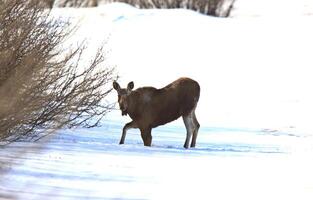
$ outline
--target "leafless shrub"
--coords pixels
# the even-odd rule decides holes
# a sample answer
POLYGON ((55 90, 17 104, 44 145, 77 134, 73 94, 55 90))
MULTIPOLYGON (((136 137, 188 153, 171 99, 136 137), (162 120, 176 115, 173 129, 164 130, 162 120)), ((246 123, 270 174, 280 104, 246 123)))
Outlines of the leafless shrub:
POLYGON ((0 140, 13 141, 22 138, 32 138, 42 131, 64 127, 92 127, 98 125, 99 121, 113 106, 103 100, 111 90, 110 85, 113 78, 113 69, 104 66, 102 61, 104 60, 103 48, 99 49, 90 63, 84 69, 81 65, 85 47, 81 45, 70 51, 61 50, 62 45, 68 35, 69 23, 53 18, 40 5, 37 0, 7 0, 0 4, 0 140))
POLYGON ((200 13, 208 15, 223 17, 228 17, 230 13, 230 11, 235 0, 112 0, 115 1, 127 3, 140 8, 165 8, 169 9, 176 8, 184 8, 189 9, 200 12, 200 13))
POLYGON ((42 5, 40 6, 42 6, 46 8, 52 8, 54 5, 55 0, 42 0, 38 2, 42 5))
POLYGON ((97 7, 98 5, 98 0, 39 0, 41 1, 37 1, 46 8, 50 8, 50 9, 54 7, 97 7))
POLYGON ((94 7, 98 6, 98 0, 59 0, 58 2, 58 6, 61 7, 94 7))
POLYGON ((122 2, 130 4, 139 8, 146 8, 144 9, 155 8, 164 9, 181 8, 190 9, 199 12, 203 14, 215 16, 220 17, 229 17, 230 13, 235 0, 42 0, 43 3, 48 7, 52 8, 53 4, 59 7, 95 7, 104 2, 108 3, 115 2, 122 2))

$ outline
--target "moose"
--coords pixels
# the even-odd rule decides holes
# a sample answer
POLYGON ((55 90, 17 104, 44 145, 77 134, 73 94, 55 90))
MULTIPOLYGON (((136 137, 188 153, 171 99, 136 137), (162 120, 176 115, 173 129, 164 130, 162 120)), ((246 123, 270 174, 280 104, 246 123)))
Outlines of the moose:
POLYGON ((195 81, 189 78, 184 77, 177 80, 160 89, 157 89, 153 87, 143 87, 133 90, 134 86, 134 82, 129 82, 126 88, 121 88, 119 84, 115 81, 113 83, 113 88, 117 91, 118 97, 118 102, 122 115, 123 116, 128 114, 132 120, 123 127, 122 135, 120 140, 120 144, 124 144, 127 130, 131 128, 139 128, 140 130, 142 139, 145 146, 151 146, 152 140, 152 136, 151 134, 152 128, 171 122, 182 116, 187 132, 184 148, 189 148, 190 140, 192 135, 191 147, 195 147, 198 132, 200 125, 196 118, 195 111, 200 95, 200 85, 195 81))

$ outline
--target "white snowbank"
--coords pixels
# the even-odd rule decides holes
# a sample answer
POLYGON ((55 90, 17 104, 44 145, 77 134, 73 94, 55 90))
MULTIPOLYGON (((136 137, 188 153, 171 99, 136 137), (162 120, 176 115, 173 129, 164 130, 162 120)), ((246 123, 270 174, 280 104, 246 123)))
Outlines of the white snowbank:
POLYGON ((132 131, 127 136, 125 145, 118 145, 117 142, 120 136, 121 125, 108 122, 106 127, 101 129, 66 131, 38 143, 15 143, 0 152, 0 161, 9 163, 13 166, 1 165, 3 170, 8 170, 7 174, 1 175, 0 184, 0 197, 16 199, 174 199, 209 199, 252 199, 311 199, 313 194, 312 181, 313 175, 312 171, 313 163, 311 158, 312 152, 312 146, 303 146, 305 138, 285 135, 283 133, 257 132, 250 130, 231 130, 214 128, 203 130, 199 137, 199 143, 197 149, 184 150, 182 146, 184 138, 183 129, 171 128, 158 129, 154 133, 153 147, 143 147, 138 132, 132 131))
POLYGON ((299 16, 313 16, 313 5, 311 0, 236 0, 231 13, 231 17, 269 17, 282 18, 280 19, 287 18, 291 18, 299 16))
POLYGON ((311 130, 311 122, 313 107, 311 103, 313 96, 310 92, 312 81, 310 74, 312 63, 310 52, 313 42, 312 38, 313 30, 310 25, 312 17, 295 18, 291 20, 284 20, 263 18, 251 19, 242 18, 220 19, 205 16, 189 11, 179 10, 158 10, 138 11, 139 15, 133 16, 126 15, 114 23, 114 27, 110 42, 112 49, 111 58, 119 71, 123 85, 132 80, 137 87, 148 85, 162 87, 181 76, 187 76, 196 79, 201 84, 201 95, 197 113, 202 124, 209 125, 244 127, 278 128, 295 127, 300 130, 307 129, 311 130))

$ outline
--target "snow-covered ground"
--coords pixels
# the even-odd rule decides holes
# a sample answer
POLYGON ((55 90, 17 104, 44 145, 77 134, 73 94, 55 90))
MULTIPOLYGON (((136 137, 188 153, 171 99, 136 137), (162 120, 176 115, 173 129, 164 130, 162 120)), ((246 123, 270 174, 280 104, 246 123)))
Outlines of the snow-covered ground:
POLYGON ((16 199, 191 199, 310 199, 313 193, 312 152, 308 143, 307 138, 283 133, 241 129, 203 128, 199 137, 199 143, 197 149, 184 150, 182 146, 184 139, 184 129, 180 127, 165 127, 157 129, 154 133, 154 147, 143 147, 138 132, 134 131, 127 135, 126 145, 121 146, 117 144, 120 135, 121 125, 117 123, 109 122, 102 129, 65 131, 37 143, 15 143, 0 151, 1 162, 10 163, 10 166, 5 165, 4 170, 8 172, 2 175, 0 187, 0 198, 16 199))
MULTIPOLYGON (((81 27, 72 39, 88 37, 90 49, 95 49, 103 41, 107 41, 108 63, 114 65, 121 77, 119 81, 124 87, 130 81, 134 81, 136 87, 150 85, 161 87, 181 76, 188 76, 198 81, 201 86, 201 96, 196 113, 201 124, 197 148, 186 150, 182 148, 185 137, 185 130, 181 119, 159 128, 153 130, 153 147, 143 147, 138 130, 131 130, 127 136, 125 145, 118 145, 121 129, 129 119, 121 116, 119 111, 114 111, 106 117, 103 127, 95 129, 63 130, 36 143, 14 143, 1 149, 0 154, 0 199, 156 199, 313 199, 313 129, 311 121, 313 117, 313 102, 311 70, 312 65, 313 29, 311 25, 313 18, 311 1, 287 1, 285 8, 280 6, 282 1, 276 0, 272 7, 265 7, 267 1, 251 0, 237 0, 231 18, 217 18, 205 16, 191 11, 177 9, 171 10, 139 10, 125 4, 111 4, 89 9, 57 9, 54 14, 66 17, 73 16, 81 21, 81 27), (289 5, 295 5, 298 13, 288 14, 289 5), (276 10, 281 10, 282 15, 277 15, 276 10)), ((110 100, 116 100, 116 93, 111 93, 110 100)))
POLYGON ((272 17, 287 18, 291 18, 297 16, 313 16, 313 5, 311 0, 236 0, 231 15, 233 17, 272 17))

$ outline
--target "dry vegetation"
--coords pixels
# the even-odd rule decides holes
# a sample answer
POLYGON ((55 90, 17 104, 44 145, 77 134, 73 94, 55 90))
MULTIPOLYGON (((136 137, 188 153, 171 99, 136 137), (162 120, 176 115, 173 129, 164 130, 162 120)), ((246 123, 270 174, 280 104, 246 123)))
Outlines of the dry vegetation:
POLYGON ((42 0, 48 7, 52 8, 53 6, 64 7, 92 7, 97 6, 101 3, 104 2, 108 3, 113 2, 122 2, 130 4, 139 8, 143 8, 147 9, 152 8, 162 8, 166 9, 177 8, 181 8, 190 9, 199 12, 203 14, 221 17, 228 17, 231 11, 233 4, 235 0, 42 0))
POLYGON ((59 0, 58 2, 58 6, 63 7, 93 7, 98 6, 98 0, 59 0))
POLYGON ((92 127, 98 125, 100 119, 112 108, 111 104, 104 102, 104 98, 108 95, 113 77, 113 69, 103 66, 104 57, 102 48, 100 48, 88 66, 80 66, 85 47, 82 45, 67 52, 60 48, 69 33, 68 23, 51 17, 40 5, 37 0, 9 0, 1 1, 0 8, 0 119, 0 141, 14 141, 22 138, 27 139, 33 138, 43 131, 56 129, 62 127, 92 127))
POLYGON ((40 0, 40 3, 44 5, 46 7, 51 8, 55 6, 60 7, 94 7, 98 6, 98 0, 40 0))
POLYGON ((225 17, 229 16, 234 0, 113 0, 116 1, 123 2, 136 6, 140 8, 165 8, 169 9, 174 8, 184 8, 192 10, 199 12, 203 14, 215 16, 225 17), (224 4, 227 4, 227 8, 225 10, 223 9, 222 8, 224 4))

